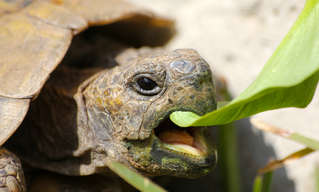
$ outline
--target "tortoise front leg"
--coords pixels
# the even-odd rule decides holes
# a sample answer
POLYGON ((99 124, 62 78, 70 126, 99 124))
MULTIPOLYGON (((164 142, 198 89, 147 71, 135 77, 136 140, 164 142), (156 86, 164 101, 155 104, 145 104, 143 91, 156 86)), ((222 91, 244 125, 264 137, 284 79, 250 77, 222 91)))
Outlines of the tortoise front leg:
POLYGON ((26 191, 26 187, 25 183, 24 176, 20 160, 12 153, 5 149, 0 147, 0 192, 22 192, 26 191))

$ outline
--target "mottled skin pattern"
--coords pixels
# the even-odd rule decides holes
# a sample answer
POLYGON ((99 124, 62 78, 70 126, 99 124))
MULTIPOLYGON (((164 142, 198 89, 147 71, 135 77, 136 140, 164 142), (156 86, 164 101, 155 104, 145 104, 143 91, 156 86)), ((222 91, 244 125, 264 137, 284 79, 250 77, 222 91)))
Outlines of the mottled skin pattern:
POLYGON ((83 92, 89 117, 89 124, 98 134, 100 138, 98 142, 101 150, 98 153, 113 155, 113 153, 121 160, 125 160, 129 161, 131 165, 151 175, 160 175, 167 174, 179 176, 186 176, 193 177, 202 174, 206 167, 210 169, 214 161, 214 153, 212 152, 202 159, 187 159, 172 157, 165 160, 171 162, 169 167, 162 162, 164 157, 154 157, 163 153, 167 153, 167 159, 170 152, 162 149, 158 140, 152 132, 159 124, 163 119, 168 118, 169 113, 178 110, 186 110, 195 112, 202 115, 215 109, 215 98, 211 72, 207 63, 200 57, 196 51, 189 49, 181 49, 170 52, 159 50, 153 52, 141 54, 139 57, 131 58, 125 65, 100 73, 83 92), (150 96, 140 94, 137 90, 136 79, 142 76, 149 77, 158 84, 158 93, 150 96), (161 150, 153 154, 151 153, 159 149, 161 150), (113 140, 112 144, 107 140, 113 140), (143 142, 134 142, 143 140, 143 142), (123 155, 122 157, 117 154, 123 155))
MULTIPOLYGON (((178 110, 187 110, 202 115, 216 108, 215 93, 211 72, 207 63, 193 49, 179 49, 171 52, 160 49, 143 48, 139 49, 125 49, 119 45, 118 51, 112 52, 112 58, 107 61, 118 66, 108 69, 104 66, 98 65, 94 68, 77 68, 69 67, 67 63, 61 65, 51 77, 33 104, 22 126, 12 138, 7 142, 6 147, 17 154, 27 164, 32 167, 44 169, 66 175, 78 176, 89 175, 97 173, 111 175, 106 164, 111 160, 119 161, 147 175, 153 176, 162 175, 172 175, 192 178, 207 174, 216 165, 216 151, 209 142, 204 129, 201 130, 201 136, 206 150, 202 156, 195 156, 165 148, 159 138, 155 135, 154 130, 172 112, 178 110), (142 76, 152 80, 157 85, 151 90, 142 90, 137 82, 142 76)), ((69 191, 65 188, 59 187, 62 180, 49 181, 54 186, 51 191, 69 191)))
POLYGON ((5 149, 0 149, 0 192, 17 192, 24 191, 25 189, 25 184, 24 177, 21 164, 19 159, 12 153, 8 151, 5 149))

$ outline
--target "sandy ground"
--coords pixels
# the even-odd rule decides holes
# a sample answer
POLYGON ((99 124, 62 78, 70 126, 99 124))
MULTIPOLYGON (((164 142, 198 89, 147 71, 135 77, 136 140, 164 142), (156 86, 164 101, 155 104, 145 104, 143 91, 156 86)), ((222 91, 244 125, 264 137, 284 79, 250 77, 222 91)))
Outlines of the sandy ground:
MULTIPOLYGON (((266 61, 271 55, 293 23, 303 6, 304 1, 292 0, 239 0, 235 1, 229 0, 218 1, 210 0, 177 0, 173 1, 163 0, 130 0, 136 3, 149 8, 162 15, 176 19, 178 33, 175 39, 168 44, 168 49, 182 48, 186 47, 198 50, 201 54, 211 65, 213 71, 226 77, 231 93, 235 96, 239 95, 256 77, 266 61)), ((302 148, 302 146, 278 137, 253 129, 246 119, 236 124, 240 126, 238 132, 243 184, 243 191, 251 191, 251 181, 256 173, 256 169, 264 165, 269 159, 282 158, 290 153, 302 148)), ((319 109, 319 98, 317 93, 312 103, 305 109, 286 109, 267 112, 257 115, 263 120, 279 127, 296 131, 308 136, 319 139, 318 119, 319 109)), ((275 173, 272 191, 295 191, 302 192, 315 191, 314 178, 314 168, 319 159, 319 154, 317 153, 295 162, 291 162, 287 167, 281 169, 275 173)))

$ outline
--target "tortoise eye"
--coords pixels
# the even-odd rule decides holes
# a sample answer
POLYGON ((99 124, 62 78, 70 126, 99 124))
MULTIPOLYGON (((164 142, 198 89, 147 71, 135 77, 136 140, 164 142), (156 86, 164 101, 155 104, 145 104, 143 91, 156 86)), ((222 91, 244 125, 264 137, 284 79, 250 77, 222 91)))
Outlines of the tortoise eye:
POLYGON ((151 79, 148 74, 141 74, 135 77, 135 83, 133 83, 133 87, 135 90, 137 92, 142 95, 151 96, 158 94, 161 90, 161 89, 155 81, 151 79))
POLYGON ((157 86, 156 82, 149 78, 145 77, 141 77, 137 79, 137 83, 140 87, 140 88, 145 90, 148 91, 154 89, 156 86, 157 88, 157 86))

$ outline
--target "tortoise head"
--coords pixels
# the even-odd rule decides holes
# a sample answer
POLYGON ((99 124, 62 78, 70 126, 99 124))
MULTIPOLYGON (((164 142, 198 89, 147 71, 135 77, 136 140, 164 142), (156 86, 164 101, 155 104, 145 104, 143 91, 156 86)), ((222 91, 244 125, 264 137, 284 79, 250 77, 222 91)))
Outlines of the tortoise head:
POLYGON ((84 91, 86 105, 89 121, 89 125, 94 131, 97 145, 96 152, 100 156, 105 153, 105 158, 110 158, 124 162, 148 175, 171 175, 183 177, 195 177, 207 174, 216 164, 216 151, 211 144, 205 127, 194 127, 182 128, 175 125, 168 119, 171 112, 178 111, 191 111, 201 115, 216 109, 215 94, 211 71, 208 64, 202 59, 196 51, 189 49, 180 49, 170 52, 159 50, 150 52, 146 51, 134 56, 128 51, 117 58, 120 65, 112 69, 100 72, 84 91))

